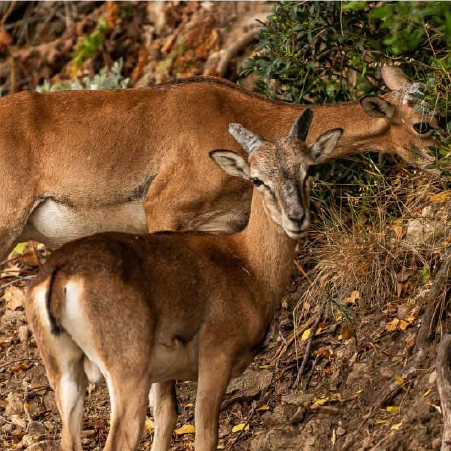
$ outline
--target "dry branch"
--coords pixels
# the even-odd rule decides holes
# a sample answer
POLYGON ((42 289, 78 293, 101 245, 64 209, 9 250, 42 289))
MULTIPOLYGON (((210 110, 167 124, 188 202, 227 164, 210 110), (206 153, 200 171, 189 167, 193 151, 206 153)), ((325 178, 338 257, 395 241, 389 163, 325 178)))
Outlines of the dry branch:
POLYGON ((256 39, 260 30, 259 28, 253 28, 247 32, 239 39, 233 44, 224 51, 224 53, 219 62, 216 70, 218 74, 218 76, 223 77, 226 73, 229 64, 232 58, 238 54, 240 50, 244 48, 251 43, 256 39))
POLYGON ((443 420, 443 430, 441 451, 451 451, 451 335, 446 335, 437 347, 436 367, 437 377, 437 386, 440 398, 443 420))

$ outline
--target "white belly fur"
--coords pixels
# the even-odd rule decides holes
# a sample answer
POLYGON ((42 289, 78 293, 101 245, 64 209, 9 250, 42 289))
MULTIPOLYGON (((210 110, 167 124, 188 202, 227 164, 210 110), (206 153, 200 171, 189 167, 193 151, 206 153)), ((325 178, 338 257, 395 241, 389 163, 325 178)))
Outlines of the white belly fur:
POLYGON ((81 211, 50 199, 46 199, 36 207, 31 214, 25 227, 18 241, 25 241, 31 239, 38 241, 52 248, 57 248, 66 243, 82 237, 89 236, 99 233, 113 231, 131 233, 146 233, 148 229, 144 207, 142 200, 138 200, 122 204, 81 211))

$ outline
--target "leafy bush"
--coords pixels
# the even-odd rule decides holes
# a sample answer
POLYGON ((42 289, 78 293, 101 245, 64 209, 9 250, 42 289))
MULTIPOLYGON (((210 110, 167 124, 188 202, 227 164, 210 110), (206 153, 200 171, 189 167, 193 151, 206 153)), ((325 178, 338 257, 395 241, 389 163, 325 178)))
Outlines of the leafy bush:
POLYGON ((245 64, 243 72, 246 76, 251 72, 257 73, 256 89, 263 94, 298 103, 322 103, 353 100, 365 94, 371 94, 380 92, 380 81, 376 76, 376 64, 391 58, 399 63, 409 63, 402 66, 409 76, 425 83, 440 97, 442 112, 445 112, 449 97, 451 62, 451 11, 447 2, 360 2, 336 2, 284 2, 273 7, 268 23, 262 28, 254 55, 245 64))
POLYGON ((88 90, 111 89, 123 89, 127 88, 129 80, 123 77, 122 72, 122 59, 114 63, 111 69, 103 68, 93 78, 87 77, 80 79, 75 79, 74 81, 51 85, 49 81, 46 80, 43 84, 37 88, 37 92, 45 92, 67 90, 88 90))
MULTIPOLYGON (((253 72, 259 76, 254 85, 257 91, 269 97, 297 103, 326 103, 355 100, 364 95, 381 93, 382 83, 378 75, 380 63, 390 61, 400 64, 409 77, 423 83, 422 95, 427 107, 437 110, 444 124, 451 124, 449 114, 451 79, 451 12, 448 2, 358 2, 282 2, 273 7, 267 23, 261 30, 254 54, 244 65, 243 76, 253 72)), ((317 169, 321 182, 313 194, 319 202, 330 203, 333 197, 343 197, 338 184, 348 185, 347 192, 360 199, 363 204, 370 203, 378 189, 386 185, 385 178, 393 165, 391 159, 386 159, 382 165, 377 164, 377 155, 351 158, 352 163, 333 163, 317 169)), ((451 140, 449 135, 443 140, 439 156, 451 158, 451 140)), ((441 168, 446 165, 437 163, 441 168)))

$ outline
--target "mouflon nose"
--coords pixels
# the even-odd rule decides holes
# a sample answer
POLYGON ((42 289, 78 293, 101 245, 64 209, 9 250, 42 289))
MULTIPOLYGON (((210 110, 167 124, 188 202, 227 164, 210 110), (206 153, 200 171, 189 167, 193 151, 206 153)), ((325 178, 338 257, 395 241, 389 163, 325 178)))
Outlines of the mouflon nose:
POLYGON ((305 214, 302 214, 302 216, 288 216, 288 219, 293 223, 297 225, 300 230, 302 226, 305 219, 305 214))

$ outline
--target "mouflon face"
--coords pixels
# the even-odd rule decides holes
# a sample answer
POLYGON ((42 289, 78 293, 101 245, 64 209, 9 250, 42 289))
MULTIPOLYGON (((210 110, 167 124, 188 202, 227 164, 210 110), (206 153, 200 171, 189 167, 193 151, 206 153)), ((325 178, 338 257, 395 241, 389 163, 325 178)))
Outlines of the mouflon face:
POLYGON ((329 130, 320 136, 313 145, 307 146, 305 141, 313 118, 313 112, 308 108, 295 122, 285 138, 273 142, 268 141, 246 129, 242 125, 233 123, 229 125, 229 132, 240 144, 248 155, 248 161, 233 151, 223 150, 217 150, 210 152, 211 158, 229 175, 238 176, 252 181, 255 187, 263 196, 266 213, 292 238, 299 238, 304 235, 310 225, 310 214, 309 209, 310 191, 309 168, 323 161, 336 145, 343 131, 342 129, 329 130))

